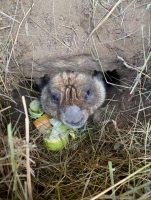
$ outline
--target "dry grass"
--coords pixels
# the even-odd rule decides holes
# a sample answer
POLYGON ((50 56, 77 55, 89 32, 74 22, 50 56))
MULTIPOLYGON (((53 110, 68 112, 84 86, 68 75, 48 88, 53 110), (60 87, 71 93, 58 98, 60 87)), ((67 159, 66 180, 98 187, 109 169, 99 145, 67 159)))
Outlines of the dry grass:
MULTIPOLYGON (((70 139, 70 142, 66 149, 56 152, 47 151, 43 144, 43 137, 32 125, 32 120, 28 120, 25 101, 24 106, 26 115, 19 110, 14 111, 10 110, 10 104, 14 105, 16 100, 12 96, 11 89, 19 90, 22 86, 18 84, 18 81, 26 82, 26 78, 20 78, 21 76, 9 72, 10 61, 12 57, 15 62, 14 46, 17 41, 19 30, 22 24, 30 10, 28 10, 21 22, 17 21, 14 16, 9 16, 1 10, 0 13, 12 20, 11 28, 7 36, 1 45, 0 64, 0 68, 1 72, 0 77, 0 158, 0 199, 41 200, 39 199, 66 200, 92 200, 96 199, 147 200, 151 200, 151 172, 150 168, 151 150, 151 131, 150 116, 148 117, 144 111, 151 108, 146 106, 143 96, 148 100, 150 96, 150 91, 146 92, 145 84, 142 86, 139 82, 144 74, 145 80, 150 79, 146 69, 151 53, 144 54, 144 66, 131 66, 122 58, 120 58, 126 67, 130 67, 138 73, 133 84, 129 86, 126 80, 123 85, 129 87, 129 89, 138 100, 138 103, 135 109, 135 113, 132 117, 128 109, 121 113, 107 108, 110 107, 110 103, 106 106, 106 110, 99 110, 103 113, 101 122, 96 125, 91 122, 87 124, 85 128, 77 130, 76 139, 70 139), (17 34, 13 41, 12 34, 14 23, 19 23, 17 34), (17 112, 17 120, 10 122, 11 117, 17 112), (20 123, 20 117, 26 118, 25 123, 20 123), (138 118, 143 111, 143 118, 138 118), (119 121, 125 117, 125 121, 119 121)), ((100 1, 103 5, 110 4, 110 1, 100 1)), ((31 91, 30 87, 25 85, 24 88, 27 92, 31 91)), ((90 35, 99 29, 99 24, 90 35)), ((32 98, 29 92, 25 99, 32 98)), ((15 14, 18 7, 18 3, 16 6, 15 14)), ((95 48, 96 56, 98 58, 97 51, 95 48)), ((105 15, 109 17, 112 13, 105 15)), ((6 25, 3 29, 10 27, 6 25)), ((148 10, 150 4, 148 3, 148 10)), ((93 44, 95 47, 95 40, 93 44)), ((145 53, 145 46, 143 50, 145 53)))
MULTIPOLYGON (((19 199, 28 199, 27 185, 29 184, 26 172, 30 169, 32 180, 32 187, 33 199, 39 199, 43 198, 48 199, 71 199, 98 199, 96 195, 100 196, 99 199, 138 199, 144 195, 150 196, 150 156, 151 152, 150 147, 151 140, 150 135, 150 124, 128 127, 122 129, 118 127, 115 121, 112 121, 107 124, 95 127, 87 126, 85 132, 84 130, 78 131, 76 139, 71 141, 67 149, 57 152, 53 152, 47 151, 43 145, 42 136, 39 136, 36 130, 30 131, 30 140, 29 144, 25 143, 25 137, 21 136, 16 136, 12 137, 9 129, 10 125, 8 127, 9 138, 9 143, 7 143, 7 136, 1 135, 1 172, 2 176, 1 181, 1 198, 6 194, 11 197, 19 199), (30 168, 26 171, 27 167, 26 166, 28 158, 26 152, 27 147, 30 151, 30 168)), ((147 199, 146 196, 142 199, 147 199)))

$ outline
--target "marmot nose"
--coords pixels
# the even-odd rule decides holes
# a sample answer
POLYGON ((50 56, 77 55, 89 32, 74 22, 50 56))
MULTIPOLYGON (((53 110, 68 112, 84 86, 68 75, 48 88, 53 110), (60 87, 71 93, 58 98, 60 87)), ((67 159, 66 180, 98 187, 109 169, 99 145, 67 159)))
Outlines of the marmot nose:
POLYGON ((80 108, 81 107, 79 107, 75 105, 71 105, 73 106, 69 106, 65 109, 64 118, 65 116, 65 121, 68 123, 72 124, 73 126, 81 122, 83 118, 83 114, 80 108))

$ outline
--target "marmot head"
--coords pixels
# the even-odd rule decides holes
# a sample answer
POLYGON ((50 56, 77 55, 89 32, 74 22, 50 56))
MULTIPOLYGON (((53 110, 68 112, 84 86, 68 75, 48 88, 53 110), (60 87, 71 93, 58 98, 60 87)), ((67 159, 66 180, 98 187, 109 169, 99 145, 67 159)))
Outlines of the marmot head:
POLYGON ((61 121, 67 126, 73 128, 79 128, 83 126, 87 120, 90 115, 93 114, 96 109, 102 105, 105 99, 106 92, 105 91, 105 87, 100 74, 94 75, 87 74, 83 73, 73 72, 62 72, 51 76, 49 81, 42 90, 41 95, 41 105, 45 112, 53 116, 61 121))

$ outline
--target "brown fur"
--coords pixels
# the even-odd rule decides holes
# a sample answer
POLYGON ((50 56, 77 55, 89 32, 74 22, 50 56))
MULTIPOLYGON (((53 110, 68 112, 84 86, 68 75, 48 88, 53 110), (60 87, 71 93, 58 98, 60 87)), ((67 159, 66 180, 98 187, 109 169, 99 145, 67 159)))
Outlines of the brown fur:
POLYGON ((43 89, 41 95, 41 104, 45 112, 55 117, 60 120, 68 126, 70 127, 74 127, 78 128, 82 126, 86 121, 91 114, 93 114, 96 109, 101 106, 104 101, 105 97, 105 91, 103 83, 100 77, 95 76, 83 73, 73 72, 62 72, 64 73, 59 73, 51 77, 48 83, 43 89), (71 118, 70 116, 71 113, 71 118))

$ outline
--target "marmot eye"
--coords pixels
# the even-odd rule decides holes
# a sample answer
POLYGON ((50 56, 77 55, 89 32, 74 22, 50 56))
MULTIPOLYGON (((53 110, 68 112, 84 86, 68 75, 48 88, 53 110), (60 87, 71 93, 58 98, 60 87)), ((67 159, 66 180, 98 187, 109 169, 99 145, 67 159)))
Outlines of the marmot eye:
POLYGON ((59 103, 60 97, 60 95, 56 93, 51 93, 51 99, 52 99, 54 103, 59 103))
POLYGON ((87 90, 86 93, 89 97, 90 94, 90 90, 87 90))
POLYGON ((85 94, 85 99, 88 100, 89 100, 89 99, 91 95, 91 91, 92 90, 88 89, 85 94))

